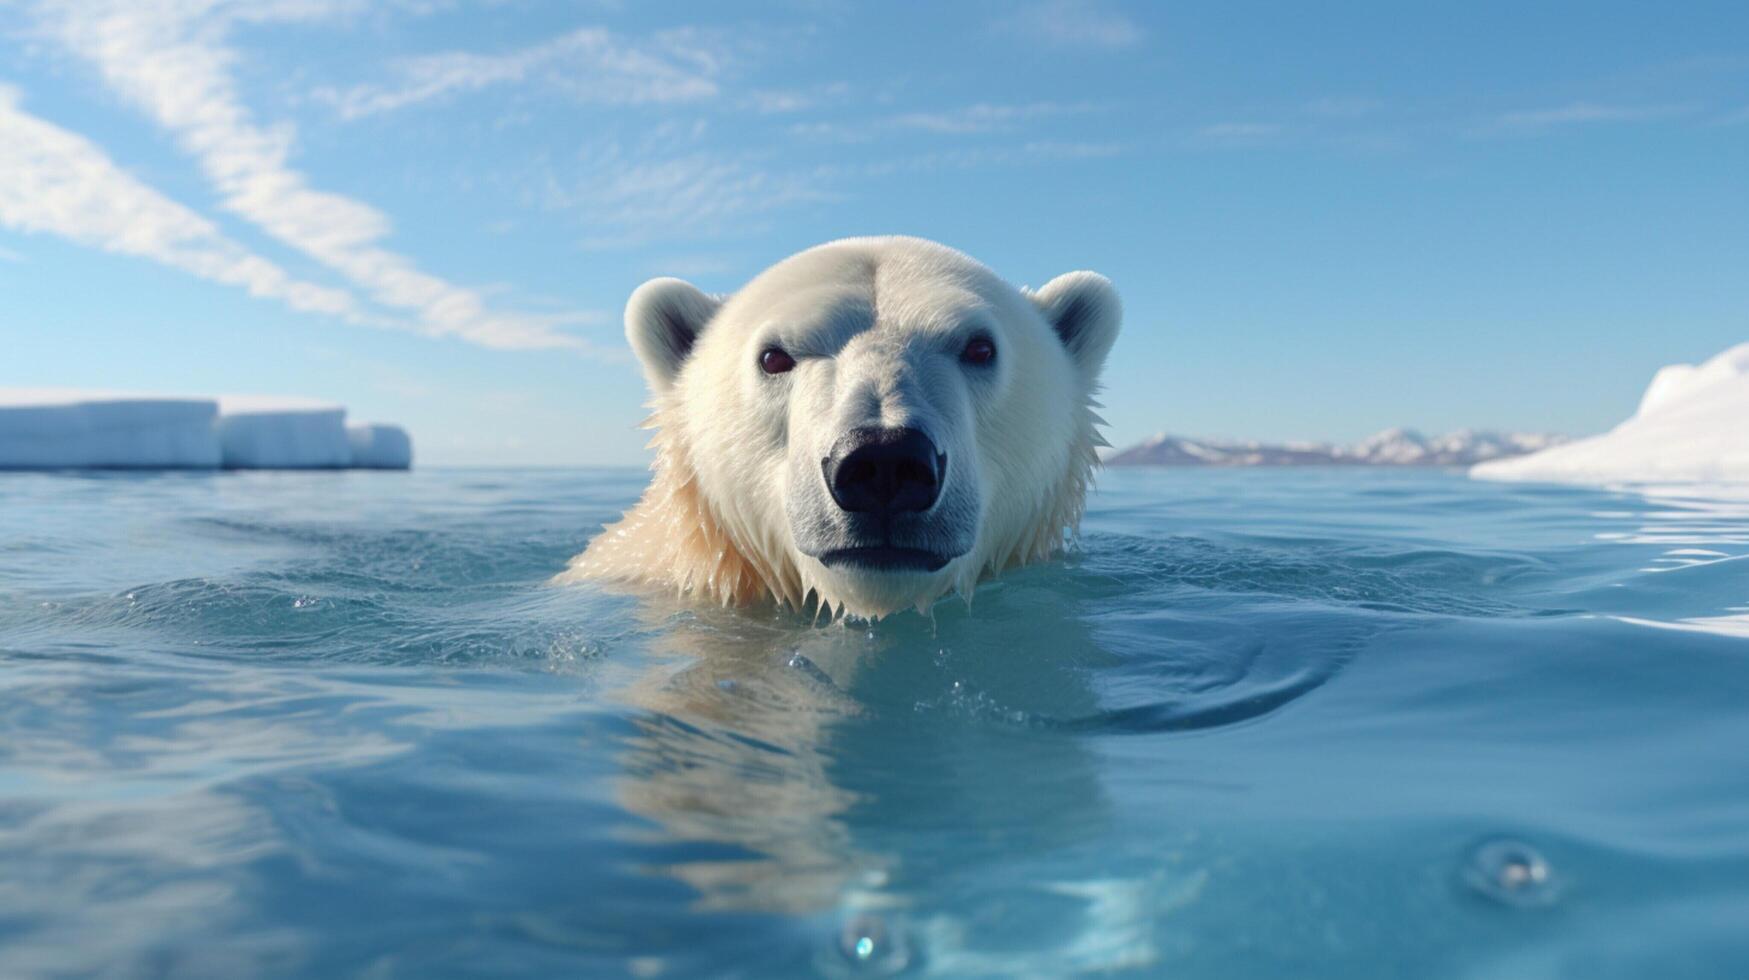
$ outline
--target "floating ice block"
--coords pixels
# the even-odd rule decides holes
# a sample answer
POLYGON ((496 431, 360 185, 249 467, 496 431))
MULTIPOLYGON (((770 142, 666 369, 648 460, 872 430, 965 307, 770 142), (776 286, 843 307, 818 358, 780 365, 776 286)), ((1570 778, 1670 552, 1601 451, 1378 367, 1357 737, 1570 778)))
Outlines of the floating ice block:
POLYGON ((0 390, 0 468, 211 468, 220 465, 221 453, 215 423, 218 407, 213 399, 166 397, 68 389, 18 388, 0 390))
POLYGON ((410 469, 412 460, 412 445, 408 433, 399 426, 373 423, 350 423, 345 427, 351 450, 351 465, 357 468, 380 469, 410 469))
POLYGON ((343 406, 309 399, 255 396, 195 398, 56 388, 0 388, 0 469, 105 468, 363 468, 406 469, 411 465, 411 439, 405 430, 388 424, 347 425, 343 406))
POLYGON ((352 465, 352 453, 345 426, 345 409, 340 405, 307 399, 255 396, 220 396, 217 426, 224 467, 251 469, 304 468, 342 468, 352 465))

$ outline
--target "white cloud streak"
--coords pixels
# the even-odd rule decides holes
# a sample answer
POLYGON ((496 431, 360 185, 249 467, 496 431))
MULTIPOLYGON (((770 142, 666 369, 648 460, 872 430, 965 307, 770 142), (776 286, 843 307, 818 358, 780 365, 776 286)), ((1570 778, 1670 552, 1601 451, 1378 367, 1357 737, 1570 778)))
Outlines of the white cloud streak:
POLYGON ((20 231, 52 234, 91 248, 148 259, 207 280, 245 289, 252 296, 280 301, 299 311, 335 316, 356 324, 387 325, 362 311, 351 293, 301 281, 222 234, 210 221, 129 175, 92 142, 24 111, 15 89, 0 85, 0 224, 20 231))
POLYGON ((1107 8, 1094 0, 1043 0, 1023 5, 998 26, 1058 46, 1115 49, 1134 46, 1144 39, 1145 31, 1125 14, 1107 8))
POLYGON ((648 44, 634 44, 599 28, 582 28, 534 46, 498 55, 453 51, 403 59, 392 66, 395 82, 385 85, 363 85, 340 91, 329 89, 317 91, 317 97, 334 105, 343 118, 355 119, 412 106, 448 95, 540 78, 581 102, 604 104, 656 104, 688 102, 713 98, 720 93, 714 77, 719 60, 684 33, 664 33, 648 44))
POLYGON ((789 114, 816 108, 828 102, 842 99, 850 90, 850 86, 841 82, 822 85, 812 89, 792 90, 756 90, 748 93, 739 100, 739 107, 765 115, 789 114))
POLYGON ((1192 133, 1191 142, 1197 145, 1220 146, 1249 146, 1271 141, 1283 135, 1285 131, 1281 124, 1243 121, 1228 121, 1203 126, 1192 133))
POLYGON ((591 149, 580 156, 581 176, 549 179, 544 203, 549 207, 578 212, 589 226, 603 231, 582 241, 586 248, 610 248, 653 241, 712 237, 786 207, 827 200, 833 197, 804 174, 773 171, 745 155, 702 150, 671 155, 609 142, 591 149))
POLYGON ((1524 131, 1583 124, 1648 122, 1688 113, 1693 107, 1681 105, 1613 105, 1588 102, 1577 102, 1552 108, 1504 113, 1495 119, 1496 126, 1503 129, 1524 131))
POLYGON ((979 103, 956 108, 908 112, 853 122, 810 122, 791 124, 789 134, 800 138, 839 143, 867 143, 894 131, 909 131, 942 136, 966 136, 1020 131, 1028 124, 1050 117, 1098 112, 1102 107, 1093 103, 1065 103, 1048 101, 1016 104, 979 103))
POLYGON ((974 169, 991 166, 1010 166, 1059 161, 1074 161, 1108 158, 1120 155, 1126 151, 1126 146, 1120 143, 1040 140, 1016 146, 972 147, 928 152, 878 160, 870 160, 848 165, 823 165, 814 169, 813 176, 820 180, 850 180, 875 179, 909 174, 974 169))
POLYGON ((1314 116, 1337 119, 1355 119, 1375 113, 1385 105, 1380 100, 1364 97, 1354 96, 1334 97, 1316 98, 1304 106, 1308 113, 1314 116))
POLYGON ((241 98, 230 72, 238 55, 224 44, 224 30, 237 18, 261 19, 278 10, 288 19, 316 17, 332 8, 314 0, 262 6, 225 7, 216 0, 61 0, 38 7, 46 32, 94 67, 110 87, 165 128, 197 162, 227 210, 256 225, 272 237, 335 271, 378 305, 410 313, 415 328, 430 336, 453 337, 484 347, 509 350, 589 348, 588 342, 557 329, 585 318, 578 315, 537 315, 489 310, 480 294, 421 270, 411 259, 382 246, 391 229, 387 216, 361 201, 312 188, 304 175, 289 164, 296 133, 288 123, 269 128, 256 123, 241 98))
POLYGON ((652 242, 706 239, 758 224, 776 211, 838 201, 868 189, 868 183, 909 174, 1106 158, 1122 154, 1126 148, 1116 143, 1038 140, 1014 146, 975 146, 844 163, 772 167, 771 157, 674 146, 670 140, 655 139, 628 146, 611 141, 581 153, 582 174, 546 174, 543 206, 578 213, 590 227, 604 232, 581 242, 587 248, 611 248, 652 242))
POLYGON ((944 134, 969 134, 1011 130, 1018 124, 1044 117, 1092 111, 1095 107, 1087 104, 1065 104, 1051 101, 1010 105, 981 103, 946 111, 905 113, 891 118, 891 124, 900 128, 909 128, 944 134))

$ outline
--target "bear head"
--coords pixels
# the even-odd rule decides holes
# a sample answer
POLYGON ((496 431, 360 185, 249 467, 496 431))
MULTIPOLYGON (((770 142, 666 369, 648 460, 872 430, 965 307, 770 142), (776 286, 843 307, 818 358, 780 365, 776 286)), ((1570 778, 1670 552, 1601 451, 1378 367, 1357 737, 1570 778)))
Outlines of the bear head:
POLYGON ((1120 301, 1109 280, 1090 272, 1068 272, 1034 292, 1019 290, 961 252, 918 238, 845 239, 809 249, 772 266, 730 297, 711 296, 676 278, 655 279, 634 291, 626 312, 626 331, 653 393, 656 473, 644 500, 573 563, 572 576, 655 581, 727 603, 769 598, 794 607, 871 617, 927 604, 953 589, 968 595, 981 576, 1055 553, 1078 522, 1100 439, 1091 399, 1121 321, 1120 301))

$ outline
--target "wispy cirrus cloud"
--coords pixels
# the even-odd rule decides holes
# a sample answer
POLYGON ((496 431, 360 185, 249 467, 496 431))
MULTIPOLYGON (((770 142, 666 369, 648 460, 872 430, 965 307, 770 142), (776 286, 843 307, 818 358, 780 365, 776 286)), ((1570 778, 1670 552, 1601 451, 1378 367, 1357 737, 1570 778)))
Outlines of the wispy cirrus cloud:
POLYGON ((850 122, 819 122, 797 123, 789 127, 789 134, 806 139, 846 143, 871 142, 899 131, 909 131, 945 136, 957 136, 1017 132, 1027 124, 1051 117, 1098 112, 1102 107, 1092 103, 1040 102, 1010 104, 981 103, 944 109, 910 111, 850 122))
POLYGON ((1305 111, 1312 116, 1333 119, 1356 119, 1373 114, 1383 107, 1384 103, 1377 99, 1358 96, 1327 96, 1312 100, 1305 105, 1305 111))
POLYGON ((1022 123, 1046 117, 1091 112, 1098 107, 1088 103, 1033 102, 1021 104, 996 104, 982 103, 945 111, 902 113, 888 120, 892 126, 945 134, 984 133, 1012 129, 1022 123))
POLYGON ((811 172, 818 179, 834 179, 846 181, 953 170, 965 170, 994 166, 1011 166, 1106 158, 1122 155, 1129 147, 1115 142, 1037 140, 1015 145, 960 147, 843 164, 825 164, 811 172))
POLYGON ((228 4, 215 0, 55 0, 36 7, 42 31, 95 69, 108 86, 170 133, 199 166, 224 209, 252 223, 277 240, 329 268, 375 303, 403 313, 418 331, 497 349, 593 349, 588 342, 559 328, 592 319, 590 314, 532 314, 489 309, 480 293, 424 271, 411 259, 384 246, 392 228, 386 215, 359 200, 313 188, 305 175, 290 164, 296 130, 288 123, 266 126, 256 122, 240 95, 231 72, 239 55, 225 43, 227 29, 239 19, 314 19, 347 7, 322 0, 287 0, 263 4, 228 4))
MULTIPOLYGON (((1576 101, 1547 107, 1500 112, 1480 119, 1431 114, 1395 104, 1388 114, 1382 101, 1361 97, 1322 98, 1277 110, 1277 119, 1242 119, 1219 121, 1189 128, 1181 138, 1185 147, 1235 149, 1314 145, 1368 152, 1395 152, 1416 142, 1458 138, 1489 138, 1538 135, 1592 126, 1642 124, 1695 118, 1707 111, 1702 102, 1624 102, 1576 101)), ((1728 121, 1715 117, 1715 124, 1728 121)))
POLYGON ((1694 106, 1685 104, 1611 104, 1582 101, 1546 108, 1502 113, 1491 120, 1492 129, 1523 132, 1577 125, 1648 122, 1689 114, 1694 111, 1694 106))
POLYGON ((1142 27, 1125 14, 1094 0, 1040 0, 1021 5, 997 24, 998 28, 1058 46, 1112 49, 1131 47, 1141 42, 1146 35, 1142 27))
POLYGON ((711 238, 785 208, 832 199, 833 195, 808 173, 772 167, 770 161, 747 154, 700 147, 676 152, 609 141, 581 152, 575 172, 548 175, 541 203, 548 208, 576 213, 591 230, 581 243, 586 247, 600 249, 657 241, 711 238))
POLYGON ((276 300, 298 311, 330 315, 358 324, 391 325, 365 312, 349 292, 298 280, 277 265, 222 234, 212 222, 128 174, 93 142, 24 111, 17 90, 0 85, 0 224, 25 232, 50 234, 91 248, 144 258, 216 283, 238 287, 257 297, 276 300))
POLYGON ((742 108, 766 115, 788 114, 816 108, 826 103, 840 99, 850 91, 850 86, 842 82, 834 82, 817 86, 797 89, 760 89, 749 92, 740 98, 738 105, 742 108))
POLYGON ((1251 146, 1273 141, 1285 135, 1287 131, 1286 127, 1277 123, 1250 121, 1226 121, 1198 127, 1190 136, 1190 142, 1195 145, 1216 146, 1251 146))
POLYGON ((606 140, 579 153, 577 169, 545 174, 539 204, 547 209, 575 213, 593 233, 581 243, 588 248, 607 248, 656 242, 710 239, 758 225, 776 212, 855 197, 877 181, 910 174, 1105 158, 1123 153, 1127 147, 1119 143, 1044 139, 882 155, 859 154, 855 161, 807 164, 786 160, 782 154, 735 152, 707 145, 700 130, 682 132, 680 127, 658 128, 656 136, 629 144, 606 140))
POLYGON ((489 87, 539 80, 582 102, 601 104, 679 103, 714 98, 720 93, 715 76, 722 66, 719 55, 688 32, 665 32, 642 44, 621 38, 604 28, 581 28, 539 44, 499 54, 452 51, 401 59, 390 66, 391 82, 340 89, 326 88, 316 91, 315 98, 333 105, 343 118, 356 119, 489 87))

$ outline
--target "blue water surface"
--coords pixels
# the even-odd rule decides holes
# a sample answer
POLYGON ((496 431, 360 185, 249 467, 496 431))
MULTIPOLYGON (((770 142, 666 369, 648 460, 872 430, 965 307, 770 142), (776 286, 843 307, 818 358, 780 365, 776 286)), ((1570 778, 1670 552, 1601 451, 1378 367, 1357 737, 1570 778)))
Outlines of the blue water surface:
POLYGON ((1745 977, 1749 965, 1749 499, 1473 483, 1454 473, 1363 470, 1107 472, 1075 555, 984 584, 974 596, 867 626, 547 584, 598 527, 636 498, 646 475, 630 470, 0 475, 0 977, 856 976, 1745 977))

